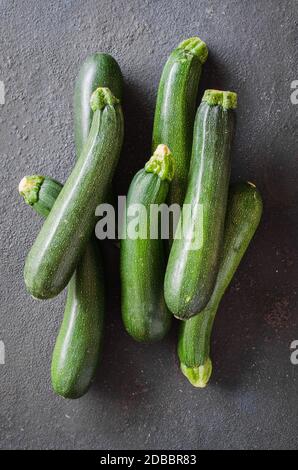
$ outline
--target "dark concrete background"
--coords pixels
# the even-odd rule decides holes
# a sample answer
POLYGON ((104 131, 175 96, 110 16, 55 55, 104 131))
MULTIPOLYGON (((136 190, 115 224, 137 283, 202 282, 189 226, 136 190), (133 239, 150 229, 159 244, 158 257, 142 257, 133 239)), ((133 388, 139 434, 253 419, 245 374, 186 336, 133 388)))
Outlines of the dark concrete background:
POLYGON ((182 449, 297 448, 298 367, 290 363, 290 343, 298 337, 297 316, 298 244, 297 177, 297 106, 290 104, 291 82, 298 78, 297 19, 297 1, 276 0, 224 1, 140 1, 136 0, 102 1, 23 1, 0 0, 0 78, 6 85, 6 105, 0 106, 1 202, 1 293, 0 338, 6 345, 6 365, 0 365, 0 448, 182 449), (104 357, 95 383, 89 393, 79 401, 66 401, 54 395, 51 389, 49 373, 52 349, 63 312, 65 293, 49 302, 36 302, 25 291, 22 273, 25 257, 42 221, 22 203, 17 191, 18 182, 24 174, 45 173, 64 181, 71 170, 74 160, 72 102, 75 75, 87 55, 96 51, 108 51, 118 60, 125 78, 126 143, 114 184, 119 193, 124 194, 132 177, 149 156, 152 122, 157 88, 163 65, 170 51, 183 39, 198 34, 210 47, 210 58, 205 68, 201 89, 214 86, 239 92, 238 126, 234 152, 232 178, 254 180, 264 197, 264 215, 261 226, 221 306, 215 326, 212 353, 215 373, 207 390, 195 390, 180 373, 176 357, 176 333, 175 328, 166 340, 153 346, 136 344, 124 333, 120 320, 117 248, 109 247, 108 277, 109 299, 104 357))

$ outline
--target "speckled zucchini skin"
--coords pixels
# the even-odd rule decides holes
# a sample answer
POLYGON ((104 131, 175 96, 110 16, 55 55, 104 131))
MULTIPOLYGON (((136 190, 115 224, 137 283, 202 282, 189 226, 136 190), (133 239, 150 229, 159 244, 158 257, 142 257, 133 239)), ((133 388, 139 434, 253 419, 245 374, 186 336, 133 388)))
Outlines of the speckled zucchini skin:
POLYGON ((212 105, 203 100, 197 112, 194 128, 194 135, 188 187, 184 203, 191 205, 194 216, 189 223, 190 233, 194 234, 199 230, 201 213, 194 208, 201 206, 203 211, 202 236, 203 241, 202 246, 197 249, 191 249, 185 237, 174 239, 168 262, 165 279, 165 297, 168 307, 175 316, 180 319, 188 319, 202 310, 208 302, 212 293, 217 276, 223 238, 225 216, 231 164, 230 150, 234 129, 234 114, 233 109, 226 109, 220 104, 212 105))
POLYGON ((210 345, 210 341, 214 319, 220 302, 238 267, 259 224, 262 213, 263 204, 260 194, 255 186, 251 183, 242 182, 234 185, 230 188, 225 226, 223 251, 216 283, 211 297, 207 305, 203 311, 189 320, 181 323, 178 346, 178 354, 183 372, 195 386, 206 386, 211 374, 210 345), (203 372, 206 367, 206 363, 208 373, 203 381, 198 381, 198 376, 199 368, 201 368, 200 378, 204 376, 203 372))
POLYGON ((120 104, 107 89, 102 88, 100 97, 97 93, 93 102, 94 112, 89 136, 82 152, 73 170, 58 197, 53 207, 27 257, 24 272, 25 282, 28 290, 34 297, 42 299, 50 298, 59 294, 68 283, 91 236, 95 223, 95 209, 100 203, 105 202, 105 197, 118 161, 123 139, 123 117, 120 104))

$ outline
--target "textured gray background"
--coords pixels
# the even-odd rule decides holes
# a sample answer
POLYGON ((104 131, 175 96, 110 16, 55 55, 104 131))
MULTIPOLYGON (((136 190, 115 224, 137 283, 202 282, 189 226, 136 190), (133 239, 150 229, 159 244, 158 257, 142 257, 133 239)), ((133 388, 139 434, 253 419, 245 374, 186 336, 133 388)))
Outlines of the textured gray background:
POLYGON ((290 101, 290 83, 297 78, 297 1, 264 0, 236 1, 135 1, 84 1, 0 0, 0 78, 6 85, 6 105, 0 106, 1 202, 1 279, 0 338, 6 345, 6 365, 0 365, 0 448, 180 449, 231 448, 297 448, 298 367, 290 364, 290 342, 298 337, 297 319, 298 243, 297 195, 297 109, 290 101), (118 60, 125 78, 126 142, 117 174, 115 187, 123 195, 133 175, 149 156, 152 122, 157 86, 164 62, 172 49, 183 39, 197 34, 209 44, 210 55, 201 86, 232 89, 239 93, 238 125, 233 162, 232 179, 250 179, 259 186, 264 198, 264 215, 261 226, 218 312, 213 341, 214 374, 208 390, 195 390, 181 374, 176 359, 176 327, 166 340, 154 346, 136 344, 124 333, 120 320, 117 248, 108 248, 109 301, 104 356, 95 384, 85 397, 77 401, 67 401, 54 395, 51 389, 49 372, 52 348, 63 313, 65 293, 48 303, 35 301, 26 294, 22 274, 25 256, 42 222, 22 202, 17 193, 17 185, 23 175, 40 172, 65 180, 74 162, 72 103, 74 80, 80 65, 87 55, 96 51, 108 51, 118 60))

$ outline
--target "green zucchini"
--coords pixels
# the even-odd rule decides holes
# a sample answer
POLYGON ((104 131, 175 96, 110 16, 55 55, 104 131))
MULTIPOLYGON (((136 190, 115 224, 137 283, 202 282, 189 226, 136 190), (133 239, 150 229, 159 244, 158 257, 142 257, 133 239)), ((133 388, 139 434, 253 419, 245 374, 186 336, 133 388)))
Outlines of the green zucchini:
POLYGON ((230 188, 225 226, 223 252, 217 279, 212 296, 204 310, 194 317, 182 323, 179 334, 178 351, 182 371, 192 384, 197 387, 206 387, 212 371, 212 363, 210 357, 210 341, 214 319, 221 300, 237 269, 259 224, 262 213, 262 199, 256 187, 251 183, 237 183, 230 188))
POLYGON ((88 137, 92 122, 93 112, 90 106, 90 99, 93 92, 99 87, 106 87, 110 89, 112 94, 122 102, 123 84, 123 77, 119 66, 115 59, 108 54, 102 53, 94 53, 85 60, 81 67, 75 83, 74 102, 74 130, 76 151, 77 157, 79 157, 88 137))
MULTIPOLYGON (((53 391, 65 398, 78 398, 85 394, 92 383, 100 357, 103 334, 104 306, 104 286, 101 255, 95 241, 89 243, 68 285, 66 306, 63 320, 54 349, 51 370, 53 391)), ((38 175, 24 177, 19 186, 19 191, 26 203, 33 207, 35 211, 45 217, 49 214, 58 195, 62 188, 61 184, 51 178, 38 175)))
POLYGON ((150 232, 153 228, 154 221, 151 215, 150 208, 153 203, 159 205, 165 202, 173 172, 173 158, 167 146, 159 145, 153 155, 144 168, 137 173, 131 183, 127 197, 127 208, 125 216, 127 229, 131 220, 142 230, 143 222, 146 223, 145 232, 136 239, 130 238, 129 233, 124 232, 126 238, 121 239, 121 279, 122 301, 122 316, 124 325, 128 333, 136 340, 148 342, 158 340, 164 337, 170 327, 171 315, 166 306, 163 293, 163 284, 165 269, 164 243, 157 234, 156 238, 150 237, 150 232), (144 221, 140 211, 135 217, 128 213, 134 204, 141 204, 146 210, 144 221))
POLYGON ((27 257, 24 272, 25 282, 28 290, 34 297, 44 299, 53 297, 59 294, 68 283, 85 248, 94 228, 95 222, 95 210, 98 205, 104 202, 105 196, 118 161, 123 139, 123 117, 121 107, 118 101, 107 88, 98 88, 91 97, 91 107, 94 113, 89 137, 79 158, 73 170, 58 197, 53 207, 27 257))
POLYGON ((231 162, 230 151, 234 126, 234 110, 236 106, 237 94, 230 92, 224 92, 213 90, 207 90, 197 113, 194 128, 194 136, 188 186, 184 203, 191 207, 192 217, 187 218, 182 211, 181 218, 184 236, 177 237, 176 232, 169 257, 165 278, 165 297, 168 307, 175 316, 180 319, 187 319, 203 309, 208 302, 212 293, 216 279, 222 245, 231 162), (203 244, 192 245, 192 239, 200 236, 203 244))
POLYGON ((158 91, 154 121, 152 147, 152 151, 160 144, 164 143, 170 148, 175 160, 175 174, 170 188, 168 200, 170 204, 177 203, 181 206, 184 200, 187 185, 187 181, 191 152, 192 138, 198 88, 202 67, 208 56, 208 50, 206 44, 197 37, 193 37, 181 42, 177 48, 171 53, 164 67, 161 78, 158 91))

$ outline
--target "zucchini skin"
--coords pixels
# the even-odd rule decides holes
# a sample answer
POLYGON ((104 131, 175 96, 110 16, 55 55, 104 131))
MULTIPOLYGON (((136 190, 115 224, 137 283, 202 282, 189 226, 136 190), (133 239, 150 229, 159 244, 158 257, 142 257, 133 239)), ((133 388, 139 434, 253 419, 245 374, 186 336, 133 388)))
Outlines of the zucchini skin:
POLYGON ((175 160, 175 174, 170 189, 168 199, 169 204, 176 203, 182 206, 186 192, 191 152, 192 140, 198 88, 203 63, 207 60, 208 51, 207 46, 198 38, 190 38, 179 45, 170 55, 164 67, 159 85, 154 120, 152 146, 152 151, 160 144, 165 144, 170 148, 175 160))
POLYGON ((258 226, 261 218, 263 206, 260 194, 255 186, 250 183, 242 182, 231 186, 229 193, 224 239, 223 252, 219 270, 213 293, 207 305, 203 311, 189 320, 181 323, 179 334, 178 347, 178 354, 182 371, 186 375, 193 385, 201 387, 206 386, 210 377, 212 368, 210 357, 210 341, 214 319, 222 298, 234 275, 241 261, 258 226), (201 380, 203 375, 207 368, 207 373, 205 379, 201 380))
POLYGON ((95 208, 105 201, 105 197, 118 161, 123 139, 123 117, 120 105, 106 88, 99 88, 93 95, 92 106, 97 109, 94 113, 90 133, 83 150, 73 170, 58 197, 53 207, 27 257, 24 272, 24 276, 27 289, 35 298, 46 299, 58 295, 68 283, 85 248, 94 228, 95 222, 95 208))
POLYGON ((184 204, 190 204, 194 215, 189 222, 188 227, 191 234, 197 233, 198 227, 202 221, 202 246, 198 249, 189 249, 189 242, 183 237, 174 239, 169 258, 165 278, 165 298, 169 309, 178 319, 188 319, 204 308, 208 302, 212 293, 216 279, 222 245, 231 163, 230 151, 234 128, 234 113, 232 109, 226 109, 220 105, 211 105, 203 100, 197 112, 194 128, 194 136, 188 186, 184 204), (196 205, 201 205, 203 212, 203 221, 200 220, 200 211, 195 211, 196 205))
MULTIPOLYGON (((123 323, 128 334, 138 341, 143 342, 152 342, 162 339, 170 328, 172 316, 168 310, 164 300, 163 287, 164 275, 166 266, 163 239, 151 239, 148 235, 146 239, 136 239, 126 238, 121 240, 120 256, 121 264, 121 299, 123 323)), ((142 204, 147 210, 147 234, 149 235, 151 222, 149 209, 151 204, 161 204, 165 202, 170 184, 166 179, 162 179, 156 174, 142 169, 136 174, 131 183, 127 197, 126 224, 129 224, 128 209, 133 204, 142 204)), ((140 217, 136 219, 141 224, 140 217)))
POLYGON ((34 209, 37 213, 43 217, 47 217, 53 207, 54 203, 61 191, 63 186, 62 184, 51 178, 45 177, 39 191, 39 196, 38 200, 34 205, 34 209))
POLYGON ((92 122, 93 112, 90 106, 90 99, 93 92, 99 87, 105 87, 109 88, 114 96, 122 102, 123 86, 123 77, 119 65, 111 55, 103 53, 94 53, 85 60, 81 67, 75 83, 74 102, 74 131, 76 151, 77 157, 79 157, 86 141, 88 137, 92 122))

